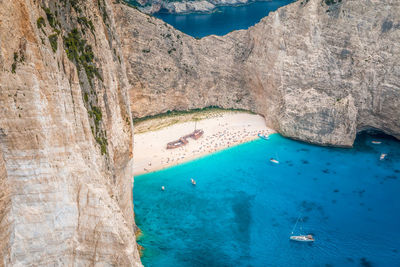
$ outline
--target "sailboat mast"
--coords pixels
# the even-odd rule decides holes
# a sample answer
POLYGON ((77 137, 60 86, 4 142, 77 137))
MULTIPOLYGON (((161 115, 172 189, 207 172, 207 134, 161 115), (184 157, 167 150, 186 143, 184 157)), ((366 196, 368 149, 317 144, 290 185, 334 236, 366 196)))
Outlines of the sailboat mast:
POLYGON ((293 228, 291 234, 293 234, 296 227, 300 218, 301 214, 302 213, 300 213, 293 228))

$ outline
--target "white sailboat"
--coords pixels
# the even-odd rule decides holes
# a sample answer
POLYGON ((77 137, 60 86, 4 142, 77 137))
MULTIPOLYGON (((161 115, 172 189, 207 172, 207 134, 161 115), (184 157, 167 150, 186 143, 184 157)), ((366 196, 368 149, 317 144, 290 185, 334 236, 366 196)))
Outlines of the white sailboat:
POLYGON ((294 241, 303 242, 314 242, 315 240, 312 235, 301 235, 297 236, 290 236, 290 239, 294 241))
POLYGON ((301 214, 300 214, 296 221, 296 222, 293 228, 291 233, 290 240, 300 242, 313 242, 315 241, 314 237, 310 234, 306 235, 293 235, 299 220, 301 216, 301 214))

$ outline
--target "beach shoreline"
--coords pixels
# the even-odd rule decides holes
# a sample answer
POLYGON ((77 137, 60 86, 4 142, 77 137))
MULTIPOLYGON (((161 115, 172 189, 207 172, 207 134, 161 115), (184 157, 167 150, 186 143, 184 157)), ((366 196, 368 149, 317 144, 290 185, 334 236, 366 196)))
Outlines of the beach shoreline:
POLYGON ((259 115, 242 112, 224 112, 199 121, 192 121, 175 124, 159 130, 136 134, 134 138, 134 175, 139 175, 161 170, 170 167, 190 161, 224 149, 243 143, 251 141, 258 138, 258 133, 268 135, 276 132, 267 127, 263 117, 259 115), (167 143, 178 139, 183 136, 193 132, 195 128, 204 130, 203 136, 196 140, 189 138, 187 145, 174 149, 166 149, 167 143))

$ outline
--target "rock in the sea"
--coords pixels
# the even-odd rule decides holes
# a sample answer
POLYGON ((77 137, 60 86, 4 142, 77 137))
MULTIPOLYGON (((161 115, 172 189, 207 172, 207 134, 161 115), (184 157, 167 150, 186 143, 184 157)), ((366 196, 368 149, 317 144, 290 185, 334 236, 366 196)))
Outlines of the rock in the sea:
POLYGON ((184 2, 186 1, 182 2, 171 2, 166 4, 165 7, 169 12, 174 13, 179 13, 198 12, 207 12, 212 10, 216 7, 213 4, 207 1, 192 1, 184 2))
POLYGON ((153 0, 139 0, 134 2, 136 8, 147 14, 153 14, 158 12, 161 10, 166 11, 169 13, 178 13, 201 12, 211 12, 218 6, 228 6, 244 4, 254 1, 244 0, 191 0, 175 1, 153 0))

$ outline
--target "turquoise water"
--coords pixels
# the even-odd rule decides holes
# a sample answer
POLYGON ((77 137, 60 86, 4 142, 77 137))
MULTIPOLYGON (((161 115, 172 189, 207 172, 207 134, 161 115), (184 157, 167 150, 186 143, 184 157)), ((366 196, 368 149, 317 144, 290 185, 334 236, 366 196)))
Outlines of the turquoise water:
POLYGON ((269 12, 277 10, 280 7, 288 4, 294 2, 294 0, 274 0, 268 1, 254 2, 246 5, 238 6, 228 6, 218 7, 213 13, 199 13, 177 14, 172 14, 159 12, 154 15, 179 30, 191 36, 200 38, 211 34, 220 35, 224 35, 234 30, 246 29, 260 21, 263 17, 267 16, 269 12))
POLYGON ((188 163, 157 172, 135 177, 134 198, 136 221, 143 233, 139 243, 146 248, 142 260, 145 266, 355 266, 400 266, 400 142, 386 136, 361 134, 357 139, 353 149, 319 147, 287 139, 275 134, 267 141, 261 139, 231 148, 188 163), (294 234, 314 233, 316 241, 312 244, 289 241, 289 237, 296 220, 300 215, 300 219, 294 234), (268 161, 272 157, 277 158, 281 164, 275 165, 268 161), (389 154, 385 160, 379 161, 381 152, 389 154), (372 139, 383 141, 380 145, 371 144, 372 139), (191 176, 198 182, 194 187, 190 182, 191 176), (164 184, 166 191, 159 190, 164 184))

